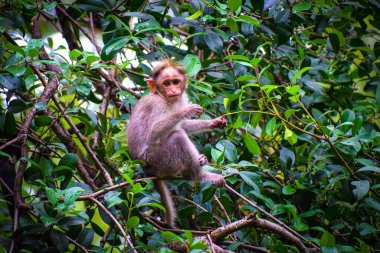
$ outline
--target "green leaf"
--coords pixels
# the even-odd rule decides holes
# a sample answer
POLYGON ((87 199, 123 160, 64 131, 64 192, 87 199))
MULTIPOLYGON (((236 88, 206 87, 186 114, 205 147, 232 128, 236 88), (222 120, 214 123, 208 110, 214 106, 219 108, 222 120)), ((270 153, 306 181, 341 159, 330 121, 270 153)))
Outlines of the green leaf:
POLYGON ((212 148, 211 150, 211 154, 212 160, 219 164, 219 163, 223 161, 224 157, 224 150, 220 151, 222 150, 212 148))
POLYGON ((184 243, 183 239, 178 235, 177 235, 172 232, 168 231, 164 231, 163 233, 162 231, 162 235, 166 242, 169 243, 177 241, 179 241, 183 243, 184 243))
POLYGON ((83 55, 83 52, 82 52, 77 49, 73 49, 75 50, 70 51, 69 55, 71 60, 76 60, 79 56, 83 55))
POLYGON ((123 200, 119 197, 121 193, 122 192, 114 191, 109 191, 111 192, 107 192, 104 196, 104 198, 107 203, 107 207, 110 208, 113 206, 117 205, 123 202, 123 200))
POLYGON ((39 111, 44 110, 48 108, 48 104, 45 102, 39 102, 34 105, 38 112, 39 111))
POLYGON ((263 57, 258 57, 260 58, 253 58, 250 62, 250 63, 252 67, 253 68, 254 68, 261 62, 262 58, 263 57))
POLYGON ((236 12, 242 4, 242 0, 228 0, 227 3, 228 6, 231 11, 232 12, 236 12))
MULTIPOLYGON (((245 57, 247 56, 239 55, 229 55, 225 57, 224 56, 223 60, 230 60, 230 59, 234 60, 238 60, 248 62, 250 62, 249 58, 245 57)), ((254 78, 253 76, 252 78, 254 78)))
POLYGON ((194 81, 192 84, 192 88, 194 88, 205 93, 209 95, 213 95, 214 94, 210 85, 204 82, 202 82, 194 81), (204 87, 205 86, 207 87, 204 87))
POLYGON ((285 130, 285 137, 288 142, 292 145, 295 145, 293 144, 297 143, 297 136, 294 132, 287 128, 285 130))
POLYGON ((53 168, 51 163, 50 160, 47 159, 43 157, 40 160, 40 165, 39 163, 43 177, 50 177, 52 173, 53 168))
POLYGON ((190 54, 187 54, 182 61, 183 64, 189 76, 192 77, 194 76, 201 70, 202 66, 201 62, 199 60, 198 56, 190 54))
POLYGON ((227 140, 220 140, 216 145, 217 148, 222 151, 223 149, 225 153, 224 154, 227 159, 231 162, 237 162, 238 156, 237 149, 235 145, 231 142, 227 140))
POLYGON ((265 130, 265 131, 269 136, 273 135, 276 128, 276 118, 271 118, 266 125, 265 130))
POLYGON ((165 211, 165 208, 160 204, 153 202, 148 202, 150 203, 145 203, 137 206, 142 207, 147 206, 161 209, 161 211, 165 211))
POLYGON ((73 168, 75 168, 77 161, 78 157, 77 154, 71 153, 69 153, 67 154, 61 158, 60 162, 59 162, 58 166, 65 166, 73 168))
POLYGON ((128 229, 137 228, 138 224, 139 226, 140 221, 139 217, 135 216, 132 216, 131 218, 130 216, 127 222, 127 227, 128 229))
POLYGON ((61 194, 56 191, 56 190, 52 188, 47 187, 45 188, 46 196, 47 198, 52 205, 55 206, 58 204, 59 199, 61 196, 61 194))
POLYGON ((135 195, 140 193, 143 192, 144 188, 142 187, 140 183, 137 183, 133 185, 132 190, 133 194, 135 194, 135 195))
POLYGON ((22 93, 27 90, 26 89, 25 83, 23 79, 15 76, 9 73, 4 73, 0 75, 0 87, 6 88, 7 89, 11 91, 20 92, 22 93))
POLYGON ((296 95, 300 89, 300 86, 299 85, 295 85, 293 86, 289 86, 285 88, 287 93, 291 94, 292 95, 296 95))
POLYGON ((251 24, 258 27, 260 26, 260 22, 255 18, 247 15, 243 15, 237 18, 239 19, 236 19, 237 23, 238 21, 243 22, 250 24, 251 24))
POLYGON ((214 198, 216 190, 217 189, 210 184, 206 184, 206 185, 202 190, 202 199, 201 203, 203 204, 209 201, 213 198, 214 198))
POLYGON ((305 11, 310 9, 311 8, 311 4, 310 3, 302 2, 298 4, 297 4, 292 7, 292 10, 294 13, 299 12, 305 11))
POLYGON ((68 250, 69 241, 68 240, 65 234, 58 230, 54 229, 53 228, 50 232, 50 237, 54 246, 57 250, 59 252, 64 252, 68 250))
POLYGON ((210 30, 206 30, 206 34, 204 38, 205 42, 209 49, 210 49, 220 55, 222 54, 223 44, 223 42, 219 35, 214 32, 210 30))
POLYGON ((100 60, 101 59, 97 56, 93 55, 90 55, 86 57, 86 61, 88 65, 90 65, 95 62, 100 60))
POLYGON ((368 193, 370 186, 370 185, 369 181, 365 180, 362 180, 358 181, 352 181, 351 184, 356 187, 352 191, 357 200, 359 200, 368 193))
POLYGON ((257 178, 257 174, 252 172, 246 171, 242 171, 240 172, 239 173, 240 177, 244 180, 244 182, 251 186, 256 192, 260 192, 260 188, 258 186, 252 179, 257 178))
POLYGON ((366 171, 370 171, 378 173, 380 173, 380 167, 368 166, 364 166, 366 167, 363 167, 358 170, 359 172, 366 171))
POLYGON ((240 116, 239 116, 235 119, 237 120, 233 123, 232 127, 235 129, 236 129, 242 126, 243 122, 240 116))
POLYGON ((97 0, 79 0, 74 3, 74 4, 79 8, 88 12, 101 13, 107 12, 107 11, 111 10, 113 6, 110 6, 106 3, 109 1, 97 0))
POLYGON ((4 152, 0 150, 0 156, 4 156, 10 158, 12 158, 9 154, 4 152))
POLYGON ((349 109, 345 109, 342 114, 341 119, 342 122, 354 122, 356 117, 354 112, 353 111, 349 109))
POLYGON ((101 59, 104 61, 109 61, 113 59, 117 53, 121 51, 121 49, 125 47, 128 42, 130 41, 130 37, 116 37, 118 38, 114 38, 107 42, 105 46, 103 48, 101 54, 101 59))
POLYGON ((98 125, 98 121, 96 113, 93 111, 88 109, 84 109, 84 110, 86 113, 89 119, 90 119, 93 126, 97 126, 98 125))
POLYGON ((123 17, 135 17, 146 20, 152 20, 156 21, 155 20, 154 16, 151 15, 146 13, 140 12, 128 12, 123 14, 123 17))
POLYGON ((323 233, 320 243, 320 246, 324 246, 331 247, 335 246, 335 239, 334 235, 333 235, 326 231, 326 232, 323 233))
POLYGON ((94 238, 94 234, 95 234, 93 229, 89 228, 84 228, 79 234, 76 239, 77 242, 81 245, 87 248, 91 248, 90 247, 94 238))
POLYGON ((296 191, 294 188, 289 185, 287 185, 282 188, 282 193, 285 195, 291 195, 295 193, 296 191))
POLYGON ((200 9, 190 16, 184 19, 189 20, 194 20, 201 16, 203 12, 201 8, 200 9))
POLYGON ((30 39, 28 42, 27 49, 28 51, 34 48, 35 49, 40 49, 43 45, 43 40, 41 39, 30 39))
POLYGON ((84 189, 79 187, 71 187, 73 188, 69 188, 64 191, 64 202, 66 206, 68 206, 73 203, 79 197, 82 192, 84 192, 84 189))
POLYGON ((194 241, 194 237, 192 233, 188 230, 185 230, 184 233, 186 238, 190 245, 192 245, 194 241))
POLYGON ((231 33, 235 33, 238 32, 238 26, 234 19, 230 18, 228 18, 226 22, 226 25, 230 28, 231 32, 231 33))
POLYGON ((26 67, 22 66, 17 66, 13 65, 5 68, 7 69, 6 70, 12 74, 16 76, 20 76, 24 74, 26 70, 26 67))
POLYGON ((256 141, 251 134, 247 132, 244 139, 246 145, 250 153, 255 154, 261 154, 260 148, 259 147, 256 141))
POLYGON ((329 33, 329 41, 331 45, 334 52, 334 53, 338 53, 340 50, 340 44, 341 46, 338 35, 335 33, 329 33))
POLYGON ((8 112, 11 113, 18 113, 23 111, 27 109, 28 107, 24 101, 20 99, 15 99, 11 101, 10 102, 8 106, 8 112))
POLYGON ((297 72, 291 80, 291 83, 295 83, 293 82, 296 81, 298 77, 299 77, 305 72, 313 68, 311 67, 305 67, 303 68, 297 72))
POLYGON ((228 97, 224 97, 226 98, 223 98, 223 104, 225 109, 227 110, 228 108, 229 102, 230 104, 230 99, 228 97))
POLYGON ((50 116, 41 115, 39 116, 35 116, 34 119, 35 125, 38 127, 49 126, 53 120, 54 119, 50 116))
POLYGON ((252 117, 251 116, 251 120, 250 123, 253 128, 256 128, 258 125, 260 121, 262 114, 263 113, 254 113, 252 117))

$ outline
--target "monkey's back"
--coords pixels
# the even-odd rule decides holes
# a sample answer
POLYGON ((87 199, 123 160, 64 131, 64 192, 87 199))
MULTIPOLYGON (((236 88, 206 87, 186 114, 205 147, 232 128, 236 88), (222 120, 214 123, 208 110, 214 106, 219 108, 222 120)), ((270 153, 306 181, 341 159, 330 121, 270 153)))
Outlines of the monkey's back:
POLYGON ((151 101, 152 92, 144 97, 140 99, 140 100, 133 110, 130 118, 127 124, 127 139, 129 150, 131 154, 134 159, 143 159, 144 152, 145 148, 146 150, 148 133, 150 132, 152 124, 150 124, 149 119, 152 118, 153 108, 154 106, 151 101))

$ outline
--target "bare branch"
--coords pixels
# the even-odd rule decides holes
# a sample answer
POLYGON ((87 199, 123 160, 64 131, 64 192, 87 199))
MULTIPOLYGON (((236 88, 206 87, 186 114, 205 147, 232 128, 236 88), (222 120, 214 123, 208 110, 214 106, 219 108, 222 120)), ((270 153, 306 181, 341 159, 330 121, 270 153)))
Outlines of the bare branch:
POLYGON ((131 249, 134 253, 139 253, 135 250, 134 246, 127 235, 125 231, 117 220, 107 208, 96 199, 91 197, 90 200, 91 200, 96 203, 98 207, 102 209, 113 221, 118 228, 129 245, 131 249))
MULTIPOLYGON (((52 123, 52 127, 57 136, 67 148, 71 153, 76 153, 76 155, 79 151, 75 143, 72 139, 70 133, 64 128, 61 125, 58 121, 54 120, 52 123)), ((78 156, 77 164, 77 168, 81 176, 87 184, 89 184, 92 188, 93 189, 97 189, 96 185, 85 168, 81 159, 78 156)), ((48 85, 45 78, 42 74, 34 65, 30 65, 41 82, 45 87, 48 85)), ((49 116, 53 116, 53 113, 48 109, 47 109, 43 111, 44 114, 49 116)))
POLYGON ((67 236, 65 237, 78 248, 81 250, 86 253, 88 252, 86 248, 83 246, 79 244, 79 243, 67 236))
POLYGON ((255 226, 253 227, 258 227, 263 229, 268 230, 280 236, 296 245, 301 251, 306 253, 309 249, 302 243, 300 239, 299 239, 282 227, 278 225, 260 218, 255 218, 255 213, 233 223, 227 225, 227 226, 219 228, 210 234, 213 242, 218 242, 226 236, 238 230, 245 228, 255 226))
POLYGON ((225 185, 226 189, 230 192, 234 194, 236 196, 240 198, 253 207, 262 213, 266 216, 273 220, 279 224, 288 231, 292 234, 297 238, 301 239, 305 241, 309 244, 314 248, 318 249, 319 247, 316 245, 310 242, 305 238, 301 235, 289 227, 284 223, 266 211, 258 206, 258 205, 249 200, 237 192, 229 186, 227 185, 225 185))

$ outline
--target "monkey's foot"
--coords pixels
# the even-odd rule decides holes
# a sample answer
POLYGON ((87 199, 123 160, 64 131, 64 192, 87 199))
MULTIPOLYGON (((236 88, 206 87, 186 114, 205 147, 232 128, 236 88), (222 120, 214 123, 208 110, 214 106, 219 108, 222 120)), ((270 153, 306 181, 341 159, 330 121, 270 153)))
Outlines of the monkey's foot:
POLYGON ((200 166, 203 166, 207 164, 208 163, 208 159, 207 158, 204 154, 200 154, 200 157, 199 155, 198 159, 200 166))
POLYGON ((203 181, 208 182, 212 182, 213 184, 214 185, 219 188, 224 186, 225 185, 225 181, 223 176, 218 174, 206 172, 203 176, 202 182, 203 181))

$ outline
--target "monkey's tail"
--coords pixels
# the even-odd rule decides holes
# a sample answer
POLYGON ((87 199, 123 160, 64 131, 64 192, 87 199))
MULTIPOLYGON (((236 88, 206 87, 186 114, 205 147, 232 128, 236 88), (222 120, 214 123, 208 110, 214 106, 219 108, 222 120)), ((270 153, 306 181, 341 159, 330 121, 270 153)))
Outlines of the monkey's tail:
POLYGON ((154 182, 154 184, 161 197, 161 201, 166 210, 165 219, 167 224, 171 227, 175 227, 174 222, 176 218, 176 212, 172 198, 172 197, 168 188, 166 184, 163 180, 158 180, 154 182))

